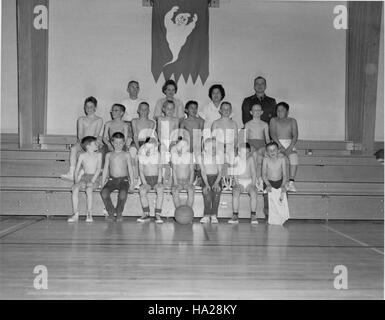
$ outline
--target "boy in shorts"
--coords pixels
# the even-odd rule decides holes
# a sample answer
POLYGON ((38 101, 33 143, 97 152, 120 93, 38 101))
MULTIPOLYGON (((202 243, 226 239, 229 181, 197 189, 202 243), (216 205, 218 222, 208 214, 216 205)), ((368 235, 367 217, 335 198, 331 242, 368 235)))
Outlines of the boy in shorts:
POLYGON ((254 157, 255 161, 257 165, 257 189, 262 190, 263 183, 261 175, 262 161, 264 156, 265 148, 266 143, 270 143, 269 128, 267 123, 260 118, 263 112, 262 108, 260 104, 254 104, 252 107, 250 112, 253 118, 245 124, 246 140, 252 148, 252 153, 254 157))
POLYGON ((215 142, 213 138, 207 138, 204 143, 204 149, 200 157, 198 157, 198 162, 200 166, 200 170, 204 186, 202 190, 204 201, 204 215, 200 222, 201 223, 218 223, 218 219, 217 219, 221 193, 222 188, 221 184, 222 174, 222 165, 217 161, 216 157, 215 142))
POLYGON ((198 108, 198 103, 192 100, 187 102, 185 109, 187 114, 187 118, 183 119, 180 124, 181 134, 185 140, 189 142, 190 148, 190 152, 194 153, 195 156, 198 156, 201 152, 201 142, 202 132, 204 128, 204 121, 201 117, 197 116, 198 108))
POLYGON ((151 190, 156 190, 155 222, 158 224, 162 224, 164 222, 161 217, 164 191, 162 183, 162 166, 160 162, 160 154, 158 150, 158 145, 155 139, 151 137, 150 141, 143 145, 139 150, 139 172, 142 183, 139 190, 141 203, 143 210, 143 215, 137 219, 137 222, 145 222, 150 221, 150 213, 148 197, 148 192, 151 190))
POLYGON ((130 124, 122 119, 125 113, 125 107, 120 104, 114 104, 111 109, 111 115, 112 119, 105 124, 104 128, 103 137, 103 141, 109 153, 110 152, 114 151, 114 147, 112 143, 112 137, 115 132, 119 132, 122 133, 126 140, 123 146, 123 151, 127 151, 129 146, 132 141, 132 134, 130 124))
POLYGON ((140 182, 139 172, 138 165, 138 151, 140 147, 144 145, 147 139, 155 136, 155 129, 156 125, 155 121, 149 119, 149 113, 150 111, 148 102, 141 102, 138 107, 137 112, 139 114, 139 118, 135 118, 131 120, 133 135, 133 142, 130 147, 129 150, 132 159, 134 172, 134 178, 136 181, 135 188, 139 188, 140 182))
POLYGON ((102 185, 101 196, 108 214, 107 220, 112 221, 116 213, 118 223, 123 220, 122 215, 127 198, 128 193, 132 193, 133 187, 133 176, 131 160, 129 153, 122 151, 125 144, 125 136, 120 132, 115 132, 111 138, 111 143, 114 149, 112 152, 107 153, 102 176, 102 185), (111 199, 111 194, 115 190, 119 190, 116 208, 113 205, 111 199), (130 179, 130 184, 128 180, 128 179, 130 179))
POLYGON ((280 152, 286 156, 289 159, 290 167, 289 183, 286 190, 290 191, 295 192, 296 190, 294 183, 298 165, 298 157, 297 152, 295 148, 298 138, 298 130, 297 121, 293 118, 288 117, 289 107, 288 103, 283 102, 279 102, 276 107, 277 113, 277 117, 271 119, 270 124, 270 134, 274 142, 276 142, 278 146, 280 152))
POLYGON ((238 127, 236 122, 229 117, 232 115, 232 105, 228 102, 225 101, 221 103, 219 113, 221 114, 221 118, 214 121, 212 125, 212 135, 216 140, 217 145, 216 149, 218 156, 222 157, 224 163, 230 164, 233 163, 235 153, 238 143, 238 127))
MULTIPOLYGON (((190 151, 194 157, 194 162, 201 153, 202 148, 201 144, 202 138, 202 132, 204 128, 204 121, 201 117, 197 115, 198 109, 198 103, 192 100, 187 102, 185 109, 187 114, 187 118, 183 119, 180 124, 180 134, 185 140, 189 142, 190 147, 190 151)), ((199 178, 201 177, 199 165, 196 164, 195 169, 195 178, 194 185, 200 187, 199 178)))
POLYGON ((195 190, 193 183, 194 181, 194 168, 193 157, 189 150, 189 145, 187 141, 182 139, 176 145, 172 147, 171 152, 171 156, 173 179, 172 193, 174 202, 175 208, 177 208, 182 205, 179 195, 179 192, 186 189, 188 197, 187 200, 186 205, 192 208, 194 200, 195 190))
POLYGON ((96 143, 97 139, 93 136, 86 136, 81 141, 82 148, 87 151, 79 155, 75 171, 75 183, 72 187, 72 193, 73 215, 66 221, 71 222, 77 222, 79 218, 78 204, 79 200, 79 192, 81 188, 86 188, 87 204, 87 209, 86 222, 92 222, 92 208, 93 192, 98 186, 97 180, 100 174, 101 170, 102 157, 101 153, 97 152, 98 148, 96 143), (82 167, 85 173, 81 176, 79 176, 79 172, 82 167))
POLYGON ((249 194, 250 198, 251 220, 251 224, 258 224, 256 215, 257 199, 257 193, 255 185, 256 183, 256 173, 255 162, 254 158, 251 153, 251 148, 248 142, 246 146, 240 149, 240 154, 235 158, 234 165, 231 169, 232 174, 234 178, 233 195, 233 214, 232 218, 227 222, 231 224, 238 224, 239 201, 241 193, 246 192, 249 194))
POLYGON ((279 153, 278 148, 278 144, 275 142, 269 142, 266 147, 266 155, 263 160, 262 169, 262 176, 264 183, 264 188, 267 193, 271 192, 272 188, 277 189, 281 188, 282 195, 286 192, 285 184, 286 186, 286 166, 285 159, 283 155, 279 153))
POLYGON ((77 158, 79 157, 80 153, 85 152, 81 146, 81 142, 84 137, 88 136, 92 136, 97 138, 97 144, 98 148, 102 146, 101 140, 99 136, 101 132, 103 124, 103 120, 95 114, 97 106, 97 100, 93 97, 89 97, 85 99, 84 105, 84 109, 86 116, 82 116, 78 118, 77 123, 77 142, 71 147, 70 156, 70 168, 68 173, 61 175, 61 178, 69 180, 74 181, 75 177, 74 175, 77 158))
POLYGON ((169 164, 170 160, 170 148, 178 141, 179 133, 179 119, 174 116, 175 108, 175 103, 172 101, 165 101, 163 104, 162 110, 165 116, 161 116, 157 117, 157 132, 160 144, 161 161, 164 165, 163 172, 163 181, 166 187, 170 187, 172 179, 171 169, 169 164))

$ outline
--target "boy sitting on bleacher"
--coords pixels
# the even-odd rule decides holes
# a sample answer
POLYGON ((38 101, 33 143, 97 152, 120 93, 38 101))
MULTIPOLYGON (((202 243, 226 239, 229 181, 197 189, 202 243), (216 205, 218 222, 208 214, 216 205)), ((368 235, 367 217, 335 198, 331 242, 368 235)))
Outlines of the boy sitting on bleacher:
POLYGON ((235 157, 234 164, 230 169, 231 174, 234 178, 233 195, 233 214, 232 218, 227 222, 231 224, 238 224, 239 202, 241 193, 246 192, 249 194, 250 198, 251 224, 258 224, 256 213, 257 201, 256 181, 257 177, 256 170, 255 160, 251 153, 251 148, 249 143, 245 143, 247 144, 239 149, 239 154, 235 157))
POLYGON ((125 144, 125 136, 120 132, 116 132, 112 135, 111 142, 114 150, 106 155, 102 178, 102 185, 101 196, 108 214, 107 220, 113 221, 114 214, 116 214, 118 222, 123 220, 122 215, 127 198, 128 193, 132 192, 134 183, 133 176, 133 172, 130 154, 122 150, 125 144), (112 205, 111 194, 115 190, 119 190, 116 208, 112 205), (130 184, 128 179, 130 179, 130 184))
POLYGON ((160 155, 158 148, 158 144, 155 138, 150 138, 148 142, 139 148, 139 172, 142 183, 139 190, 143 213, 141 217, 137 219, 137 222, 148 222, 150 219, 150 212, 148 196, 148 192, 152 189, 156 190, 155 218, 155 222, 158 224, 164 223, 161 216, 163 201, 164 190, 162 182, 162 167, 160 155))
POLYGON ((92 222, 92 210, 93 190, 98 187, 97 180, 100 174, 101 170, 102 157, 101 153, 97 152, 98 148, 96 142, 96 138, 92 136, 87 136, 82 139, 81 144, 82 148, 87 151, 81 154, 80 154, 75 171, 75 183, 72 187, 72 193, 73 215, 68 220, 68 222, 77 222, 79 218, 78 204, 78 200, 80 188, 86 188, 87 202, 87 213, 86 222, 92 222), (82 167, 85 173, 80 177, 79 172, 82 167))
POLYGON ((290 191, 295 192, 296 190, 294 183, 297 169, 298 165, 298 157, 297 152, 295 148, 298 138, 298 130, 297 121, 293 118, 288 117, 289 107, 288 103, 283 102, 279 102, 276 107, 277 117, 271 119, 270 124, 270 134, 274 142, 276 142, 278 146, 280 152, 286 156, 289 160, 290 166, 290 172, 289 183, 286 190, 290 191))
POLYGON ((97 106, 97 100, 93 97, 87 97, 84 103, 84 110, 87 116, 82 116, 78 118, 77 123, 77 140, 76 144, 72 146, 70 153, 70 168, 68 173, 61 175, 61 178, 66 179, 73 181, 75 177, 74 176, 75 168, 77 159, 81 153, 86 151, 82 149, 81 144, 82 139, 87 136, 92 136, 97 138, 97 146, 99 147, 102 145, 101 140, 99 137, 103 124, 103 120, 95 114, 97 106))
POLYGON ((263 159, 262 170, 262 176, 264 183, 264 187, 268 195, 269 207, 268 224, 277 224, 282 225, 289 217, 289 211, 287 201, 285 184, 286 186, 286 165, 284 157, 279 152, 277 143, 271 142, 266 145, 266 155, 263 159))

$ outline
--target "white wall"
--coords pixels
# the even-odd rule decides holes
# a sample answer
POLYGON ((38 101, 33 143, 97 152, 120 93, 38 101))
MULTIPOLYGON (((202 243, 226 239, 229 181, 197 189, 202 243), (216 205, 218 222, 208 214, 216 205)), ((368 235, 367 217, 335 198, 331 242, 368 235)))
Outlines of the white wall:
POLYGON ((1 120, 0 131, 4 133, 18 133, 18 108, 17 85, 17 57, 16 34, 16 0, 1 0, 2 10, 2 28, 1 32, 2 40, 1 53, 2 57, 1 62, 1 104, 0 108, 1 120))
MULTIPOLYGON (((210 85, 216 82, 222 83, 226 89, 227 99, 233 103, 236 118, 240 123, 241 115, 240 109, 243 98, 253 93, 252 80, 257 75, 264 75, 268 80, 268 95, 288 102, 292 108, 291 114, 298 119, 301 139, 325 139, 344 140, 345 70, 345 31, 333 29, 333 9, 337 2, 260 2, 253 0, 231 1, 222 2, 220 8, 210 9, 210 75, 204 87, 199 81, 194 85, 180 78, 178 95, 184 102, 193 97, 202 105, 208 101, 207 92, 210 85)), ((75 134, 75 119, 82 114, 82 104, 85 96, 94 95, 99 101, 99 112, 107 121, 111 104, 124 98, 127 80, 131 77, 139 77, 142 95, 152 104, 161 96, 162 76, 156 85, 151 74, 151 8, 142 6, 142 1, 113 0, 50 0, 48 100, 48 134, 75 134)))
POLYGON ((384 25, 383 14, 382 17, 381 23, 380 42, 380 48, 379 59, 378 72, 377 95, 376 117, 375 130, 375 141, 384 141, 384 25))

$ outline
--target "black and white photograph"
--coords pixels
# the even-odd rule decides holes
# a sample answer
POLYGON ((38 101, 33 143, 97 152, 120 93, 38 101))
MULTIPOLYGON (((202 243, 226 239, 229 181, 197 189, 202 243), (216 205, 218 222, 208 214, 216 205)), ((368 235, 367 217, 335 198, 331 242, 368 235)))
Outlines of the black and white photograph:
POLYGON ((0 300, 107 300, 144 301, 148 307, 136 306, 145 319, 196 319, 206 316, 246 319, 241 301, 262 300, 384 300, 384 1, 184 0, 1 0, 0 245, 0 300), (196 301, 182 306, 183 301, 196 301))

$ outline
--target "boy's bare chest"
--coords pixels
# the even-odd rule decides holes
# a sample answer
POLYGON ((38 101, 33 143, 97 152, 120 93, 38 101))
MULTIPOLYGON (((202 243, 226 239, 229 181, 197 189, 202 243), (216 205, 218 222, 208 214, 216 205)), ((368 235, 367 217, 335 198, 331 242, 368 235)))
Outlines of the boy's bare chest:
POLYGON ((282 130, 291 130, 291 126, 292 122, 291 119, 279 119, 281 120, 277 120, 277 127, 281 129, 282 130))
POLYGON ((136 124, 136 128, 139 130, 146 129, 152 129, 152 122, 149 120, 138 120, 136 124))
POLYGON ((124 128, 126 124, 123 122, 116 123, 112 122, 110 125, 109 130, 111 134, 112 132, 112 134, 119 131, 122 132, 123 132, 124 128))

